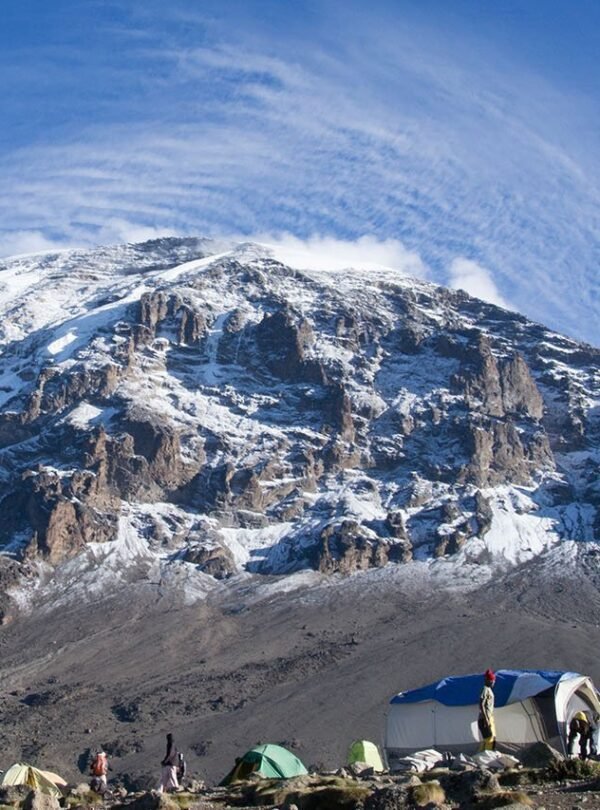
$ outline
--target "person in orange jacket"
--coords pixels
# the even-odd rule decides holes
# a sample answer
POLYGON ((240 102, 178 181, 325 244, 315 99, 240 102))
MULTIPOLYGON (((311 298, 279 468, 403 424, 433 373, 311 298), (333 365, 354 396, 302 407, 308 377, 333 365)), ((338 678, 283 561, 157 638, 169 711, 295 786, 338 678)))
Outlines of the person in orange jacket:
POLYGON ((92 759, 90 766, 90 773, 91 777, 90 785, 91 789, 102 795, 107 789, 107 784, 108 764, 107 755, 103 750, 99 749, 92 759))

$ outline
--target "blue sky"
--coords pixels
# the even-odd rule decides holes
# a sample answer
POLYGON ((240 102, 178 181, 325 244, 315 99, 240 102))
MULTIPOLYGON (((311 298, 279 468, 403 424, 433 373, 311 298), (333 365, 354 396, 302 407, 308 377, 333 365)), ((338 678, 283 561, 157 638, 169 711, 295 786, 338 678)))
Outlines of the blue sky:
POLYGON ((171 0, 3 0, 0 27, 0 255, 47 249, 144 239, 163 234, 208 234, 308 241, 309 245, 362 256, 366 246, 402 267, 407 252, 420 256, 421 275, 507 305, 553 327, 596 344, 600 342, 599 220, 600 4, 586 0, 394 0, 292 0, 171 0))

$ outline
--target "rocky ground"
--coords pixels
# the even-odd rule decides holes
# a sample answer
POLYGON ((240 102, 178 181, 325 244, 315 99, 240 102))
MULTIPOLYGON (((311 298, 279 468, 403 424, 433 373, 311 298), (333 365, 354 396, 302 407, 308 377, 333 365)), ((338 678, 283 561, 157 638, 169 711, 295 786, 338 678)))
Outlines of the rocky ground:
POLYGON ((559 761, 551 750, 540 752, 539 768, 525 768, 521 766, 495 773, 485 769, 475 768, 459 771, 441 767, 424 774, 374 775, 371 769, 360 774, 360 766, 328 774, 316 773, 284 780, 253 778, 226 787, 210 788, 192 780, 178 793, 161 795, 153 791, 129 791, 121 785, 113 784, 103 797, 93 793, 85 783, 65 787, 61 798, 57 799, 23 786, 0 788, 0 801, 3 808, 13 807, 19 810, 58 810, 61 806, 70 810, 215 810, 233 808, 265 807, 274 810, 398 810, 406 808, 425 808, 445 810, 491 809, 501 807, 555 810, 600 807, 600 764, 559 761))
POLYGON ((307 765, 333 770, 343 764, 350 741, 359 737, 381 742, 387 703, 393 694, 449 675, 502 667, 565 669, 585 672, 600 682, 597 653, 600 636, 600 605, 595 559, 578 561, 578 576, 558 561, 551 577, 541 561, 535 561, 470 592, 442 589, 417 566, 372 571, 294 592, 277 592, 284 580, 271 580, 271 589, 247 583, 188 608, 148 583, 133 585, 126 595, 29 617, 23 616, 3 628, 0 640, 0 768, 21 760, 61 773, 68 781, 79 781, 89 750, 101 744, 109 754, 114 776, 151 787, 157 780, 165 733, 172 730, 179 748, 185 752, 192 773, 210 784, 218 783, 240 754, 259 742, 278 742, 292 749, 307 765))

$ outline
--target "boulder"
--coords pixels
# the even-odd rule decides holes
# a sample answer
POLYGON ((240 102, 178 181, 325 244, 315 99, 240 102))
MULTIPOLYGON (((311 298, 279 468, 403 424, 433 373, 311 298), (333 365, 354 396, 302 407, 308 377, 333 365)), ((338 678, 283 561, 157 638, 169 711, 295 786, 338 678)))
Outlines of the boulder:
POLYGON ((60 810, 60 805, 57 797, 44 792, 40 790, 32 790, 25 799, 22 805, 22 810, 60 810))
POLYGON ((232 554, 226 547, 219 545, 213 545, 208 547, 198 544, 187 548, 184 552, 182 559, 190 563, 197 565, 203 572, 212 576, 216 579, 226 579, 236 571, 236 565, 232 554))
POLYGON ((80 783, 78 784, 69 786, 67 795, 76 798, 81 798, 86 796, 91 790, 90 786, 86 783, 80 783))
POLYGON ((131 800, 113 806, 113 810, 180 810, 179 806, 173 797, 168 794, 158 792, 153 790, 134 796, 131 800))
POLYGON ((446 789, 451 798, 462 803, 471 802, 475 801, 483 795, 487 796, 501 792, 500 784, 497 776, 487 769, 477 768, 479 769, 460 772, 450 772, 444 781, 446 789))
POLYGON ((522 765, 529 768, 546 768, 554 764, 564 760, 564 756, 545 742, 537 742, 519 752, 517 756, 522 765))
POLYGON ((340 523, 333 523, 326 526, 319 534, 317 543, 312 547, 310 554, 310 563, 314 569, 327 574, 336 573, 349 574, 359 570, 365 570, 375 567, 382 567, 388 562, 389 544, 386 540, 382 540, 375 535, 373 531, 354 520, 345 519, 340 523))
POLYGON ((31 788, 27 785, 2 785, 0 788, 0 804, 5 805, 13 805, 23 802, 21 801, 30 794, 31 788))
POLYGON ((406 787, 402 785, 394 785, 376 789, 364 800, 364 810, 405 810, 408 803, 408 791, 406 787))
POLYGON ((357 761, 348 766, 348 769, 352 775, 356 776, 365 777, 373 776, 375 772, 373 766, 370 765, 364 762, 359 762, 357 761))

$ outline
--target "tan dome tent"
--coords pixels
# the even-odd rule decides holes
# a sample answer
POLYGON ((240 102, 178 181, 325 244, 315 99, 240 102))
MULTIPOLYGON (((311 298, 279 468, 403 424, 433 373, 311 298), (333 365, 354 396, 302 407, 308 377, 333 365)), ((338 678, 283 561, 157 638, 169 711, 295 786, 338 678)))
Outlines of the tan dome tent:
MULTIPOLYGON (((510 752, 541 740, 566 753, 566 740, 569 722, 576 712, 600 713, 600 702, 592 680, 586 676, 571 672, 535 670, 497 670, 494 691, 497 750, 510 752)), ((389 765, 393 767, 394 759, 420 750, 433 748, 439 751, 471 753, 478 749, 480 738, 477 726, 479 696, 483 685, 483 674, 448 677, 422 688, 400 693, 393 697, 386 720, 385 747, 389 765)))
POLYGON ((59 797, 62 795, 60 786, 66 786, 67 782, 58 775, 49 771, 43 771, 31 765, 23 763, 17 763, 10 767, 4 774, 2 781, 2 785, 25 785, 37 790, 59 797))

